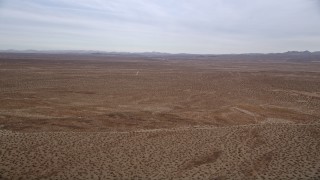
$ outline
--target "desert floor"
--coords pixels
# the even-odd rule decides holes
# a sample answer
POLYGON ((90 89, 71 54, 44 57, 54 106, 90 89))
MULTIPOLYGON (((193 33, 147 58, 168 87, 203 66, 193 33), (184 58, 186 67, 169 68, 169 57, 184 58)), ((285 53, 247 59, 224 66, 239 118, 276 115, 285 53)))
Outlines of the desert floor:
POLYGON ((195 57, 187 58, 176 56, 163 57, 87 55, 4 54, 0 54, 0 179, 165 179, 320 179, 320 61, 298 61, 285 58, 247 59, 241 56, 232 58, 206 57, 195 57))

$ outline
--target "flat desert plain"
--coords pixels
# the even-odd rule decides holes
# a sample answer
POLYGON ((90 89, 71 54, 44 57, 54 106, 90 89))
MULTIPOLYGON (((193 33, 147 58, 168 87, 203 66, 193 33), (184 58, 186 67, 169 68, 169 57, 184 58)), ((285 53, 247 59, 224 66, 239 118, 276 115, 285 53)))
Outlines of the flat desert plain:
POLYGON ((270 55, 196 56, 178 55, 166 56, 83 54, 19 54, 1 53, 0 58, 0 179, 320 179, 320 58, 299 57, 270 55))

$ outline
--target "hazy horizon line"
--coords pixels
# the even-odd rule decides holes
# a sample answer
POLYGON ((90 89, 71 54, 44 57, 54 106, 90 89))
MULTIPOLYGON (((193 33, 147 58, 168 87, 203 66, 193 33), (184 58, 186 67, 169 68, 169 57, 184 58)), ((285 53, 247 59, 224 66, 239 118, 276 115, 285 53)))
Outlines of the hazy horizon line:
POLYGON ((97 50, 93 50, 73 49, 67 49, 61 50, 57 49, 53 50, 49 50, 29 49, 20 50, 16 49, 0 49, 0 53, 6 52, 8 53, 12 52, 12 53, 16 52, 17 53, 21 52, 22 53, 31 53, 35 52, 42 53, 50 52, 53 53, 53 52, 57 53, 61 52, 78 53, 84 52, 82 53, 119 53, 138 54, 142 54, 146 53, 151 54, 172 54, 170 55, 181 54, 200 55, 224 55, 235 54, 233 55, 242 54, 273 54, 292 53, 315 53, 320 52, 320 51, 298 50, 279 51, 277 52, 252 52, 232 53, 234 52, 226 53, 196 53, 178 52, 174 53, 158 51, 115 51, 97 50))

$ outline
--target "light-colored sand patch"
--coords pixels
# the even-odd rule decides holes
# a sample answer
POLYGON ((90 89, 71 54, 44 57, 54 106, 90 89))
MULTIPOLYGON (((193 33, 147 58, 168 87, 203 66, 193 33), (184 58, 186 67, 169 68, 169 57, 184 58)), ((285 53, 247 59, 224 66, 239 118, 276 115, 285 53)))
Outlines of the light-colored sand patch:
POLYGON ((46 115, 35 113, 30 113, 24 110, 0 110, 0 115, 4 115, 11 116, 28 118, 43 119, 61 118, 67 118, 71 116, 52 116, 46 115))
POLYGON ((260 122, 263 124, 270 123, 272 124, 275 123, 288 123, 286 124, 290 123, 294 123, 292 121, 284 119, 276 118, 266 118, 266 120, 260 122))
POLYGON ((169 107, 159 106, 148 106, 146 107, 142 107, 142 110, 145 111, 150 111, 156 113, 167 112, 172 110, 173 109, 169 107))
POLYGON ((309 92, 303 91, 289 90, 275 89, 271 91, 278 92, 283 92, 292 93, 290 94, 296 96, 298 95, 302 95, 307 96, 320 98, 320 92, 309 92))

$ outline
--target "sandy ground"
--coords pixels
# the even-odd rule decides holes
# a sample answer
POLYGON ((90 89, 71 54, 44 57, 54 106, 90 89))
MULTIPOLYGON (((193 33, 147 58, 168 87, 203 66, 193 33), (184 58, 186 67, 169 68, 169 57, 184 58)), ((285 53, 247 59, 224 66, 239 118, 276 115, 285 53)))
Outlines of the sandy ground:
POLYGON ((61 55, 23 55, 5 54, 0 56, 0 179, 320 179, 320 90, 320 63, 281 60, 251 60, 235 59, 230 60, 208 59, 162 59, 121 56, 117 57, 61 55))
POLYGON ((315 179, 320 178, 320 146, 319 139, 320 125, 307 125, 270 124, 266 125, 252 125, 232 127, 215 127, 160 130, 155 131, 119 132, 110 133, 106 132, 87 133, 77 132, 16 133, 9 131, 1 131, 0 137, 1 147, 1 158, 0 169, 2 178, 43 179, 160 179, 281 179, 315 179))

